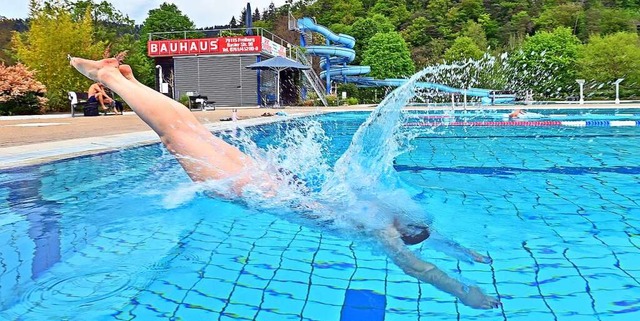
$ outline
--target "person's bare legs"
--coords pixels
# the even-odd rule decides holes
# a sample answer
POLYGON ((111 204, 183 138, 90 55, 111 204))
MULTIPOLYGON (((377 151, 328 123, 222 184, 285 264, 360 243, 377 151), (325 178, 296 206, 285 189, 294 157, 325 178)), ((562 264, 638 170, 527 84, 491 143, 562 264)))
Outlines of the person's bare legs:
POLYGON ((79 58, 71 58, 71 65, 84 75, 93 80, 104 84, 123 98, 136 114, 156 132, 169 151, 175 155, 185 170, 194 181, 200 181, 238 176, 234 183, 237 193, 251 178, 247 169, 255 165, 253 160, 237 148, 228 144, 215 136, 199 123, 195 116, 179 103, 137 82, 127 65, 119 66, 118 61, 113 58, 95 61, 79 58))
POLYGON ((97 99, 101 107, 101 110, 106 112, 109 109, 105 106, 104 102, 104 98, 103 95, 98 93, 95 96, 97 99))

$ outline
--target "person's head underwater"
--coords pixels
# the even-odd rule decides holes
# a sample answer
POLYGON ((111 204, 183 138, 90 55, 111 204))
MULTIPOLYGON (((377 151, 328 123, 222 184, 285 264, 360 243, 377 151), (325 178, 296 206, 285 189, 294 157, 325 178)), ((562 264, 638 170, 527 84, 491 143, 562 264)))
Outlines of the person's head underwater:
POLYGON ((429 238, 430 234, 429 227, 425 225, 411 224, 402 224, 397 219, 393 221, 396 228, 400 233, 402 241, 407 245, 415 245, 420 243, 424 241, 429 238))

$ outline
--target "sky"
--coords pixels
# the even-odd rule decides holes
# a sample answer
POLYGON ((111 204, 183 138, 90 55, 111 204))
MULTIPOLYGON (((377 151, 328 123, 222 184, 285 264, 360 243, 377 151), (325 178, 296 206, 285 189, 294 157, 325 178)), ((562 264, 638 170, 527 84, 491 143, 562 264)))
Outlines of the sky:
MULTIPOLYGON (((149 10, 157 8, 164 2, 175 3, 179 9, 195 23, 196 27, 205 27, 217 25, 225 25, 230 21, 232 16, 238 17, 240 15, 242 8, 246 6, 247 2, 251 2, 252 12, 257 7, 262 12, 272 1, 276 7, 282 6, 286 0, 254 0, 250 1, 242 0, 178 0, 174 1, 166 0, 108 0, 113 4, 114 8, 127 15, 137 23, 135 24, 141 24, 147 16, 149 10)), ((27 18, 29 0, 0 0, 0 15, 9 18, 27 18)), ((100 2, 103 0, 94 0, 94 2, 100 2)))

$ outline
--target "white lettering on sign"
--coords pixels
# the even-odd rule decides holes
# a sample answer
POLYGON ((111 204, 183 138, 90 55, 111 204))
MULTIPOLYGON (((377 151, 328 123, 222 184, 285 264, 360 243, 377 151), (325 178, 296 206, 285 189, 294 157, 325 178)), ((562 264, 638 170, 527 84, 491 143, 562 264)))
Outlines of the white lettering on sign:
POLYGON ((148 52, 149 56, 165 56, 182 55, 238 53, 251 52, 258 53, 263 48, 260 36, 248 36, 246 37, 208 38, 198 39, 163 40, 148 41, 148 52))
POLYGON ((164 53, 168 53, 169 51, 167 47, 167 45, 168 44, 164 43, 162 44, 161 44, 160 48, 159 53, 163 54, 164 53))

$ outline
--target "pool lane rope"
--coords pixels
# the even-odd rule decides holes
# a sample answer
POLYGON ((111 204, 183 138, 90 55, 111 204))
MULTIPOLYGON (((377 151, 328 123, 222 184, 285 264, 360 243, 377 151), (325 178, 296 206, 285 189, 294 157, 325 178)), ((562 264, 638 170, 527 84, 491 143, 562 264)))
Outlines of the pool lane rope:
POLYGON ((496 126, 494 127, 507 126, 536 127, 557 126, 580 127, 631 127, 640 126, 640 121, 631 120, 625 121, 593 120, 587 121, 468 121, 453 121, 449 122, 445 121, 439 122, 409 122, 405 124, 405 126, 418 127, 453 126, 496 126))

